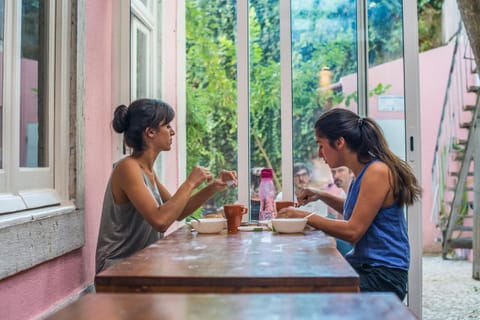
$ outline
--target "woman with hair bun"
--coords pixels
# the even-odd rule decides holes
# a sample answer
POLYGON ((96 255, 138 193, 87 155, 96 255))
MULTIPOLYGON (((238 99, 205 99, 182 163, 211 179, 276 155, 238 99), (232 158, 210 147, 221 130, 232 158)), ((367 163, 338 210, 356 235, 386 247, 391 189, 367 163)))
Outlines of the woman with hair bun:
POLYGON ((160 152, 170 150, 175 132, 171 125, 175 112, 168 104, 160 100, 150 99, 135 100, 129 107, 122 105, 116 108, 112 125, 116 133, 123 133, 125 144, 133 150, 130 155, 122 159, 115 164, 105 192, 96 253, 96 269, 97 273, 162 238, 163 234, 174 221, 183 219, 192 213, 217 192, 221 191, 232 185, 237 186, 236 172, 223 170, 215 180, 206 168, 195 166, 186 180, 172 196, 166 188, 159 180, 154 170, 154 163, 160 152), (194 192, 204 181, 210 182, 201 190, 194 192))
MULTIPOLYGON (((308 224, 330 235, 353 244, 353 249, 345 257, 360 276, 360 291, 393 291, 402 301, 406 294, 410 256, 407 229, 405 218, 404 206, 411 205, 421 197, 421 189, 409 165, 394 154, 389 148, 380 127, 373 119, 360 117, 352 111, 340 107, 328 111, 320 116, 315 125, 316 140, 319 147, 318 154, 333 168, 345 166, 351 169, 355 176, 345 200, 326 192, 312 188, 304 188, 298 197, 300 205, 321 199, 329 206, 342 213, 344 220, 336 220, 314 215, 308 218, 308 224)), ((279 216, 288 217, 306 217, 308 212, 289 207, 280 211, 279 216)))

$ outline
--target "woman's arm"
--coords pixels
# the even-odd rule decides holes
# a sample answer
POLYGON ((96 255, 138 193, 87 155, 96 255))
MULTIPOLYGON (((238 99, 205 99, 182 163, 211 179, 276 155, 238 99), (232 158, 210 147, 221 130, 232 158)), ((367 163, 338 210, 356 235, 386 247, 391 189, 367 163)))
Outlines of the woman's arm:
POLYGON ((303 205, 313 201, 321 200, 328 206, 332 208, 339 213, 343 212, 343 207, 345 199, 341 197, 336 196, 326 191, 310 187, 308 187, 301 190, 297 197, 300 205, 303 205))
MULTIPOLYGON (((365 172, 362 181, 358 198, 353 211, 352 215, 348 221, 330 219, 314 215, 310 217, 308 223, 312 226, 325 232, 335 237, 342 239, 351 243, 356 243, 365 233, 373 221, 379 210, 383 207, 387 207, 393 205, 394 201, 391 185, 391 176, 388 168, 384 163, 378 162, 374 162, 365 172)), ((279 215, 289 217, 305 217, 309 213, 304 211, 292 208, 287 208, 280 211, 279 215)))
POLYGON ((235 171, 230 171, 222 170, 218 178, 213 181, 203 189, 191 196, 188 202, 181 215, 176 219, 179 220, 183 219, 191 214, 216 193, 220 191, 224 190, 229 187, 229 181, 233 181, 230 184, 231 188, 237 185, 237 179, 235 171))
POLYGON ((112 190, 116 203, 120 203, 131 202, 132 204, 147 221, 150 224, 158 231, 165 232, 168 228, 182 213, 191 196, 192 192, 203 182, 211 179, 211 175, 209 171, 200 167, 195 167, 186 181, 182 184, 174 195, 170 197, 168 191, 160 184, 159 192, 165 202, 163 205, 159 205, 145 184, 142 171, 140 167, 136 161, 132 159, 125 159, 118 164, 115 169, 112 176, 112 190))

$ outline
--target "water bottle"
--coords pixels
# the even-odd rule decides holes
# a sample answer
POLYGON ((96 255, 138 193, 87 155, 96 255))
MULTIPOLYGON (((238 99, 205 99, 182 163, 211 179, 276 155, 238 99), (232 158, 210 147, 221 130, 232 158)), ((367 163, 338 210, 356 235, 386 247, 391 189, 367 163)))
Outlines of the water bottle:
POLYGON ((270 220, 276 216, 275 207, 275 188, 273 182, 273 170, 270 168, 265 168, 261 170, 261 179, 259 187, 260 208, 259 217, 260 220, 270 220))

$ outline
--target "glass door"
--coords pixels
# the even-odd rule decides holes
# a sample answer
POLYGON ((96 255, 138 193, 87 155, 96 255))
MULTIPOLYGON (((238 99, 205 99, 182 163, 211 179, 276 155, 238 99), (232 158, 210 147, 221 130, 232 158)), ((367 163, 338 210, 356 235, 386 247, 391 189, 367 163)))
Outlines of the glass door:
MULTIPOLYGON (((206 165, 215 172, 223 167, 238 170, 239 186, 234 192, 225 194, 214 200, 205 211, 219 209, 224 203, 235 201, 250 205, 250 220, 257 220, 255 204, 260 168, 273 167, 277 191, 285 201, 295 199, 295 187, 306 182, 341 193, 341 187, 335 185, 331 169, 318 158, 313 127, 319 115, 332 108, 347 108, 363 116, 369 116, 379 121, 393 150, 402 158, 410 162, 419 178, 420 168, 418 115, 418 66, 416 1, 358 0, 277 0, 221 1, 185 0, 186 7, 187 107, 187 172, 196 164, 206 165)), ((412 246, 412 262, 420 256, 417 243, 421 243, 419 220, 409 221, 409 229, 412 246)), ((421 292, 411 280, 410 300, 421 305, 421 292)), ((421 217, 420 208, 413 207, 408 215, 421 217)), ((413 268, 411 274, 418 275, 421 269, 413 268)))

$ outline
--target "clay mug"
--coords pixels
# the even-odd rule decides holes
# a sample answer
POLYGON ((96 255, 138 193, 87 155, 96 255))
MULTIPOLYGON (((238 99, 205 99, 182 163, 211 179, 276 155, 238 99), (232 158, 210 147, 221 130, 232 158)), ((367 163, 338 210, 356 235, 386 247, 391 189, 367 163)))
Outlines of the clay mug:
POLYGON ((240 225, 242 220, 242 216, 248 212, 248 208, 244 205, 238 204, 227 204, 229 205, 224 205, 224 213, 225 217, 227 220, 227 228, 229 233, 234 233, 238 232, 238 228, 240 225))

